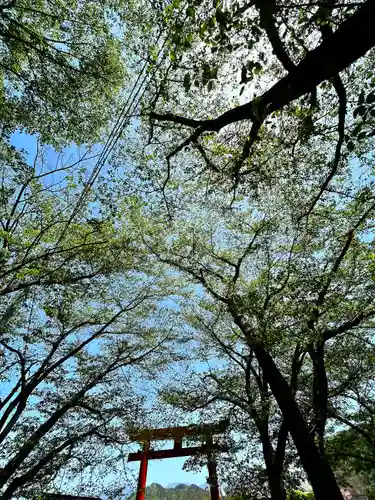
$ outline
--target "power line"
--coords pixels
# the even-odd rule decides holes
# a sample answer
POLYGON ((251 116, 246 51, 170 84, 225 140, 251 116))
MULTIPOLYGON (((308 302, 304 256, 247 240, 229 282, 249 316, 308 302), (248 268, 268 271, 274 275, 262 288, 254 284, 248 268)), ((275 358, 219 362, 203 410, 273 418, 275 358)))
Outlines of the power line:
MULTIPOLYGON (((124 105, 108 138, 98 158, 91 174, 83 189, 83 190, 57 242, 56 246, 60 243, 71 223, 79 211, 89 191, 98 177, 105 163, 108 158, 126 126, 127 126, 132 115, 131 109, 148 78, 147 72, 137 90, 137 86, 143 74, 149 63, 147 60, 141 70, 124 105), (136 90, 135 95, 132 94, 136 90)), ((157 55, 157 61, 163 51, 168 40, 168 32, 164 41, 157 55)), ((134 111, 141 101, 147 88, 147 84, 133 107, 134 111)), ((154 71, 150 74, 154 75, 165 59, 165 53, 160 62, 155 66, 154 71)), ((158 44, 163 33, 160 32, 155 43, 158 44)))
MULTIPOLYGON (((80 209, 89 191, 98 177, 105 163, 119 139, 125 127, 128 125, 133 113, 141 101, 148 86, 144 86, 150 76, 147 73, 140 84, 139 83, 149 63, 146 61, 141 70, 137 78, 125 103, 122 108, 106 142, 87 181, 84 186, 81 194, 58 240, 57 245, 60 243, 70 225, 80 209), (142 95, 139 95, 143 87, 142 95)), ((157 55, 157 59, 161 55, 167 42, 167 36, 157 55)), ((164 60, 165 54, 151 74, 154 75, 164 60)), ((156 42, 160 41, 161 33, 156 42)))

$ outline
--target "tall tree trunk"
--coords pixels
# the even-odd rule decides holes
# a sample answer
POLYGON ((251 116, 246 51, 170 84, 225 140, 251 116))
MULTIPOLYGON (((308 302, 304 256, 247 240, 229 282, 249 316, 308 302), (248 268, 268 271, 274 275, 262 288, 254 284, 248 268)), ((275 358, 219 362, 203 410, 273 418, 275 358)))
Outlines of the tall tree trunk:
POLYGON ((266 467, 266 469, 271 497, 272 500, 285 500, 286 498, 285 491, 282 482, 282 467, 280 468, 275 462, 275 455, 270 439, 268 429, 268 424, 263 429, 259 428, 262 445, 262 449, 266 467))
POLYGON ((286 499, 286 495, 285 490, 283 486, 280 473, 272 468, 271 470, 267 471, 268 478, 271 497, 272 500, 284 500, 286 499))
POLYGON ((327 418, 328 383, 324 360, 324 342, 318 342, 318 344, 310 349, 309 353, 313 363, 313 373, 314 377, 313 382, 313 392, 312 396, 314 413, 315 433, 317 437, 319 445, 319 450, 321 455, 325 455, 324 436, 327 418))
POLYGON ((305 470, 314 492, 316 500, 343 500, 343 498, 332 471, 327 461, 319 452, 314 443, 314 441, 304 420, 287 382, 280 372, 270 354, 260 345, 253 346, 256 357, 260 365, 283 415, 286 424, 293 439, 303 466, 305 470))
POLYGON ((260 438, 262 442, 262 448, 264 460, 266 467, 269 489, 270 487, 271 499, 274 500, 285 500, 285 493, 284 488, 281 481, 281 475, 282 469, 275 468, 274 460, 275 456, 269 436, 268 431, 268 425, 266 429, 261 430, 260 434, 260 438))

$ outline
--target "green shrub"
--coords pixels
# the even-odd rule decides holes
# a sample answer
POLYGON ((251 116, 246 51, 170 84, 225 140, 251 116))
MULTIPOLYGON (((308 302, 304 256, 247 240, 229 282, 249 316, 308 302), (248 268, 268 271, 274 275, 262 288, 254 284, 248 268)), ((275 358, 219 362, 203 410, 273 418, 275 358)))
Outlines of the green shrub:
POLYGON ((314 494, 311 492, 305 492, 297 490, 294 490, 287 493, 287 500, 314 500, 314 494))

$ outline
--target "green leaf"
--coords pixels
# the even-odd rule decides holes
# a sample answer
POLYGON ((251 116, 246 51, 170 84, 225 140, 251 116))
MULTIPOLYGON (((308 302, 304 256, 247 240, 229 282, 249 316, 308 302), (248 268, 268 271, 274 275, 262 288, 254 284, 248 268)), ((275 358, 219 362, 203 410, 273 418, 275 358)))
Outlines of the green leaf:
POLYGON ((216 18, 214 17, 210 17, 208 20, 208 25, 210 28, 214 28, 216 24, 216 18))
POLYGON ((353 136, 355 136, 356 137, 359 133, 363 126, 363 122, 361 122, 357 124, 353 130, 353 136))
POLYGON ((217 8, 215 16, 217 21, 219 25, 223 26, 221 27, 225 26, 226 22, 226 16, 224 12, 219 8, 217 8))
POLYGON ((194 18, 195 16, 195 10, 192 6, 188 6, 186 10, 187 17, 188 16, 194 18))
POLYGON ((366 112, 366 106, 364 105, 360 105, 354 110, 353 117, 356 118, 358 116, 363 116, 366 112))
POLYGON ((358 139, 359 141, 367 137, 367 132, 362 132, 358 135, 358 139))
POLYGON ((209 75, 211 79, 217 79, 218 69, 217 65, 216 67, 210 69, 209 75))
POLYGON ((175 32, 174 32, 171 37, 173 42, 177 45, 179 45, 181 39, 181 35, 179 33, 175 32))
POLYGON ((257 61, 254 65, 254 72, 257 76, 258 75, 262 72, 262 65, 258 62, 257 61))
POLYGON ((189 73, 186 73, 184 77, 184 81, 183 84, 186 92, 188 92, 191 86, 191 78, 189 73))
POLYGON ((354 149, 354 143, 351 141, 350 140, 347 144, 347 148, 349 152, 352 152, 354 149))
POLYGON ((199 30, 199 34, 201 39, 203 39, 207 29, 207 24, 204 22, 200 25, 199 30))

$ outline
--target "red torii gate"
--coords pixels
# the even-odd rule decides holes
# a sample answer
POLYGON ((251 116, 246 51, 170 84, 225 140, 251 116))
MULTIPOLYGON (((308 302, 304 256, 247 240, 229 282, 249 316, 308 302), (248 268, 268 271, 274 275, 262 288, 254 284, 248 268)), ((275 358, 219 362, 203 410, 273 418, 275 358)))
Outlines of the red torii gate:
POLYGON ((211 500, 220 500, 218 481, 217 476, 216 463, 213 454, 214 451, 228 451, 225 446, 213 443, 212 435, 223 433, 227 428, 229 424, 228 420, 223 420, 216 424, 196 425, 181 427, 139 430, 130 435, 131 440, 143 443, 143 451, 128 454, 128 461, 140 461, 140 467, 136 500, 144 500, 145 496, 148 462, 148 460, 189 456, 201 454, 206 454, 208 459, 207 464, 208 469, 211 500), (150 450, 150 443, 155 440, 174 440, 174 445, 173 449, 159 450, 150 450), (201 446, 185 447, 182 446, 182 439, 190 437, 197 437, 201 436, 205 442, 201 446))

